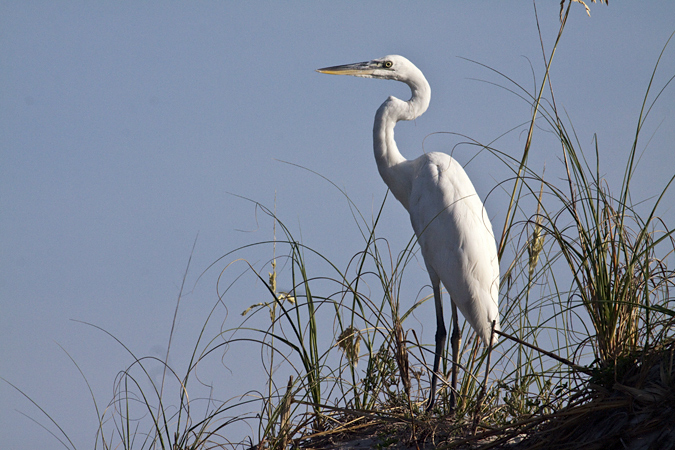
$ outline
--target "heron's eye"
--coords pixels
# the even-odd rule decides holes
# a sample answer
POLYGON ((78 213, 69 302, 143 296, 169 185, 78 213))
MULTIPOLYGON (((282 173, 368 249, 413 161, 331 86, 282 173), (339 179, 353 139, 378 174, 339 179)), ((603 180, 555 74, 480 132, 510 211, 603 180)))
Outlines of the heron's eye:
POLYGON ((385 61, 383 64, 384 67, 387 68, 391 68, 393 64, 391 61, 385 61))

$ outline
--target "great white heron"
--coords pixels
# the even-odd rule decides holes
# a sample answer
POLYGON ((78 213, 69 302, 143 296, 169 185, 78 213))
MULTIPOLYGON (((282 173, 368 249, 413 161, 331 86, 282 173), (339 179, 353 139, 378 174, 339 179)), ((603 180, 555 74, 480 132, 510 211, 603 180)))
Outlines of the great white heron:
POLYGON ((429 274, 434 295, 436 315, 435 355, 427 411, 434 406, 440 359, 445 343, 447 333, 444 321, 440 282, 445 287, 451 298, 453 329, 451 339, 452 353, 451 408, 455 407, 458 355, 461 338, 458 324, 457 307, 484 343, 494 343, 496 339, 492 329, 499 330, 498 296, 499 278, 499 267, 494 235, 487 213, 471 181, 459 163, 446 153, 427 153, 413 160, 408 160, 401 155, 394 139, 394 127, 399 120, 414 120, 427 110, 430 100, 430 86, 421 71, 406 58, 395 54, 370 61, 317 69, 320 73, 400 81, 406 83, 412 91, 411 99, 405 102, 391 95, 376 111, 373 132, 373 143, 375 158, 380 175, 394 196, 407 210, 429 274))

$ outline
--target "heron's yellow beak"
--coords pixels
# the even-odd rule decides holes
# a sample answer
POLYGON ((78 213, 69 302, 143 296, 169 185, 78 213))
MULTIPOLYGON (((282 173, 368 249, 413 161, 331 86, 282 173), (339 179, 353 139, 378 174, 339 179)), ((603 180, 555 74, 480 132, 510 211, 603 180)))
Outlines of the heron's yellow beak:
POLYGON ((370 62, 362 62, 358 63, 336 66, 328 67, 315 70, 320 73, 338 75, 342 75, 365 76, 372 75, 375 68, 370 62))

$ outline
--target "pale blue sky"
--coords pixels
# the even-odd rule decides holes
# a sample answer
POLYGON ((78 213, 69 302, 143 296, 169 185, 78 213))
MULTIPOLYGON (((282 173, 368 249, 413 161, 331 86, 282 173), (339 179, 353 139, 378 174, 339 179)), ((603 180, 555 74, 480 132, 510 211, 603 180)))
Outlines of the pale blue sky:
MULTIPOLYGON (((173 359, 182 362, 217 297, 216 278, 225 261, 206 273, 193 290, 199 275, 220 256, 243 244, 272 239, 271 223, 235 193, 273 207, 276 192, 278 215, 307 243, 342 267, 363 246, 346 200, 328 182, 279 160, 304 165, 342 186, 366 216, 381 202, 386 190, 376 171, 371 148, 372 118, 379 104, 390 94, 408 98, 407 87, 395 83, 316 74, 316 68, 371 59, 396 52, 407 57, 425 72, 433 90, 430 110, 414 123, 399 124, 397 139, 404 156, 419 156, 425 136, 437 131, 453 131, 486 143, 529 118, 529 107, 506 92, 473 79, 505 82, 489 71, 457 57, 465 57, 491 66, 533 90, 530 60, 539 83, 543 69, 533 5, 529 2, 4 2, 0 2, 0 376, 20 387, 60 422, 79 449, 92 448, 97 423, 87 388, 62 346, 84 371, 102 407, 112 398, 114 377, 130 363, 130 357, 104 333, 70 319, 90 322, 111 332, 139 355, 159 356, 165 351, 174 307, 194 239, 198 236, 179 316, 173 359)), ((592 4, 592 18, 575 4, 553 65, 552 79, 558 105, 570 115, 582 145, 591 151, 593 134, 598 133, 603 171, 610 181, 620 180, 647 84, 659 53, 675 27, 675 2, 667 1, 592 4)), ((635 177, 634 196, 642 199, 658 193, 675 168, 675 87, 670 86, 652 111, 641 146, 648 146, 635 177)), ((31 403, 0 381, 0 441, 6 449, 56 448, 56 441, 17 410, 45 422, 31 403)), ((397 253, 413 235, 404 209, 391 200, 386 207, 381 230, 397 253)), ((486 154, 466 168, 482 198, 510 174, 486 154)), ((545 46, 550 50, 558 27, 558 0, 536 2, 545 46)), ((222 396, 235 396, 250 388, 262 388, 215 365, 205 378, 223 380, 222 396)), ((554 173, 559 149, 544 138, 533 143, 532 162, 554 173)), ((225 300, 230 310, 226 326, 236 326, 241 310, 260 299, 242 287, 225 300)), ((502 228, 504 195, 498 190, 485 201, 498 235, 502 228)), ((661 87, 675 72, 675 45, 668 47, 654 85, 661 87)), ((497 142, 500 149, 519 157, 526 138, 520 130, 497 142)), ((425 151, 449 151, 461 139, 441 134, 425 140, 425 151)), ((434 328, 421 325, 434 311, 429 304, 412 326, 430 342, 434 328)), ((263 271, 270 253, 253 250, 245 255, 263 271)), ((257 358, 231 348, 231 365, 257 358)), ((427 281, 422 270, 410 280, 414 295, 427 281)), ((473 151, 461 146, 454 154, 464 164, 473 151)), ((672 227, 673 211, 664 207, 662 213, 672 227)))

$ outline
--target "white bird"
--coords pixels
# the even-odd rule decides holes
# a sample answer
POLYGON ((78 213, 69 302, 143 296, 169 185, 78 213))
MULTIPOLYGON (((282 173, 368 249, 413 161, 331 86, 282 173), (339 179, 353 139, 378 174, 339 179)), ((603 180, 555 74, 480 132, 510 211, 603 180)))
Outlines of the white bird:
POLYGON ((447 154, 437 152, 425 154, 413 160, 406 160, 398 150, 394 137, 394 127, 399 120, 414 120, 427 110, 430 100, 430 86, 421 71, 406 58, 395 54, 371 61, 317 69, 321 73, 393 80, 405 82, 412 91, 411 99, 405 102, 391 95, 379 108, 375 116, 373 135, 374 154, 380 175, 394 196, 407 210, 429 274, 434 295, 437 324, 435 339, 435 355, 427 411, 434 406, 440 358, 444 347, 447 333, 444 321, 440 285, 441 281, 451 297, 453 328, 451 340, 453 356, 451 394, 451 409, 455 403, 459 345, 461 340, 457 316, 457 307, 484 343, 497 342, 491 328, 499 330, 498 296, 499 267, 494 235, 487 213, 472 183, 460 164, 447 154))

